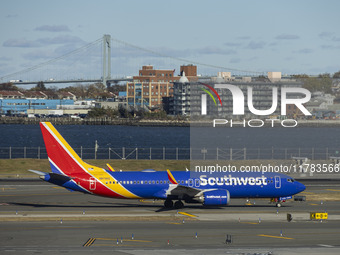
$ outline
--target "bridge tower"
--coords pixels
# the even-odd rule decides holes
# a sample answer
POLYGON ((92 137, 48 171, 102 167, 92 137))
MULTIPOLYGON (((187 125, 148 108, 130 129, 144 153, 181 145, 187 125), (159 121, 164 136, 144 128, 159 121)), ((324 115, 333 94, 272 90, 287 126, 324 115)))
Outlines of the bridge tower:
POLYGON ((106 35, 103 36, 103 71, 102 78, 103 84, 107 86, 108 88, 107 80, 111 79, 111 36, 106 34, 106 35))

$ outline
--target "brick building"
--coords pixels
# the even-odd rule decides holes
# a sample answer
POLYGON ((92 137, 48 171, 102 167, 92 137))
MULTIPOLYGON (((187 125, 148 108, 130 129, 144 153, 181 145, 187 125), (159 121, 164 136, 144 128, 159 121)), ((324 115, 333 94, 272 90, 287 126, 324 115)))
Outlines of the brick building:
MULTIPOLYGON (((141 70, 139 70, 139 75, 133 77, 133 82, 129 82, 126 84, 127 98, 127 102, 129 106, 138 107, 152 109, 159 108, 159 109, 163 108, 163 101, 168 101, 162 99, 165 98, 173 97, 173 83, 179 80, 182 76, 175 76, 175 70, 158 70, 154 69, 152 65, 146 65, 148 66, 143 66, 141 70)), ((182 73, 190 73, 190 79, 197 79, 197 67, 192 65, 186 66, 181 66, 180 71, 182 73)))

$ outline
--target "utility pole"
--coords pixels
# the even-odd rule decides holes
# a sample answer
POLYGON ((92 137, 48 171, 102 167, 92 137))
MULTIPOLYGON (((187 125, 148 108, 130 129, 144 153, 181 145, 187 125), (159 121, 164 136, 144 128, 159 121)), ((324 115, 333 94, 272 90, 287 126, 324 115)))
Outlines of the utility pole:
POLYGON ((96 139, 95 141, 95 159, 97 159, 97 155, 98 147, 99 147, 96 139))

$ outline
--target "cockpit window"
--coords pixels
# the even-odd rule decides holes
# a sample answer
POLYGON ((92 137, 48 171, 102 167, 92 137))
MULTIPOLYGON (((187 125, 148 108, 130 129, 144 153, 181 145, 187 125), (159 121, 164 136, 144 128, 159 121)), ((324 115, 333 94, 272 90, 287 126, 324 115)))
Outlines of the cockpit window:
POLYGON ((296 181, 292 178, 286 180, 289 182, 293 182, 296 181))

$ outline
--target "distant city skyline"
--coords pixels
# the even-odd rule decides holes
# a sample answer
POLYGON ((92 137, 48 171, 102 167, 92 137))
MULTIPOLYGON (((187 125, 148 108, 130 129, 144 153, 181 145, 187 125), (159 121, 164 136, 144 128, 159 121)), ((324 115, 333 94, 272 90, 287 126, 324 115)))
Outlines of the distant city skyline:
MULTIPOLYGON (((212 65, 257 72, 280 71, 284 74, 308 74, 333 73, 340 70, 340 31, 338 27, 340 20, 338 13, 340 2, 335 0, 317 1, 310 0, 277 2, 269 1, 180 1, 160 2, 155 0, 135 1, 86 0, 58 1, 35 0, 35 1, 14 0, 3 1, 0 13, 0 77, 47 61, 81 47, 100 38, 105 34, 109 34, 114 38, 170 56, 212 65)), ((145 56, 135 56, 127 51, 112 56, 117 58, 117 62, 112 61, 113 71, 119 65, 125 65, 131 75, 137 75, 140 66, 151 63, 156 69, 161 65, 179 70, 179 63, 173 64, 162 59, 158 62, 145 56), (130 63, 138 61, 139 68, 130 63)), ((215 68, 213 72, 229 70, 215 68)), ((67 65, 73 66, 71 60, 67 65)))

